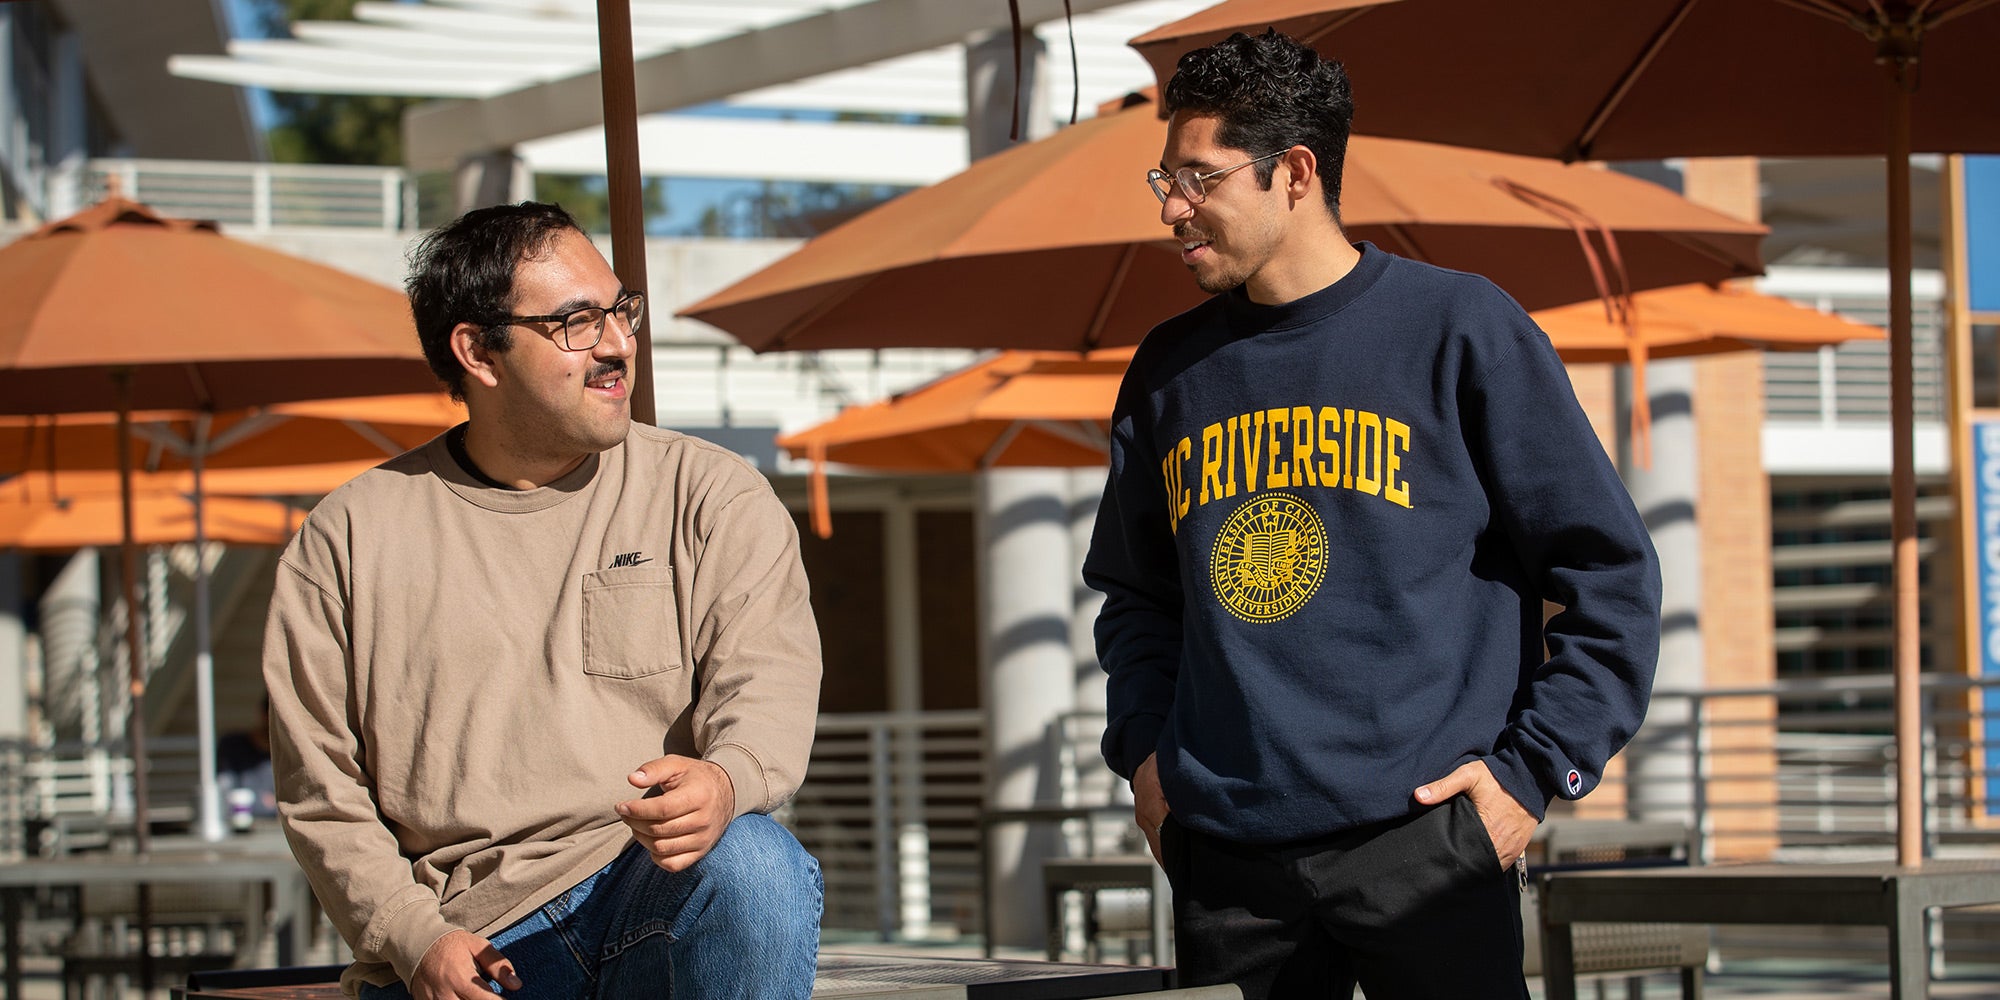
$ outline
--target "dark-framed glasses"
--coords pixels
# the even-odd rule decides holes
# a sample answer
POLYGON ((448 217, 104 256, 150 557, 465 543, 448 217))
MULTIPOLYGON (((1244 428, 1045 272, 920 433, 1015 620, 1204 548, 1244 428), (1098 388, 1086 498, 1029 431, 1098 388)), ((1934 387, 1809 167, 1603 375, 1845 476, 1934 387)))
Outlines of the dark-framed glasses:
POLYGON ((1148 185, 1159 200, 1164 204, 1176 188, 1190 204, 1199 205, 1207 199, 1206 183, 1249 165, 1280 156, 1289 151, 1291 147, 1256 157, 1206 173, 1197 172, 1193 167, 1182 167, 1171 173, 1156 168, 1148 171, 1146 177, 1148 185))
POLYGON ((601 341, 608 316, 616 316, 623 322, 628 333, 635 333, 645 311, 645 296, 642 292, 626 291, 609 306, 584 306, 559 314, 524 316, 508 316, 504 322, 510 324, 533 323, 549 323, 557 325, 553 335, 558 336, 566 350, 583 351, 593 348, 601 341))

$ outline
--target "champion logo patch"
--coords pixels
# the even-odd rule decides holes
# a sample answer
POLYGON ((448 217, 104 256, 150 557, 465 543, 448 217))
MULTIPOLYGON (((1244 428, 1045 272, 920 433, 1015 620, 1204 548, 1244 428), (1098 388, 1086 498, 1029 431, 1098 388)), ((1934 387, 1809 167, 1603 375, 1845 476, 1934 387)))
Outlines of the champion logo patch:
POLYGON ((1566 786, 1569 795, 1573 797, 1581 795, 1583 783, 1579 770, 1571 769, 1566 774, 1566 786))

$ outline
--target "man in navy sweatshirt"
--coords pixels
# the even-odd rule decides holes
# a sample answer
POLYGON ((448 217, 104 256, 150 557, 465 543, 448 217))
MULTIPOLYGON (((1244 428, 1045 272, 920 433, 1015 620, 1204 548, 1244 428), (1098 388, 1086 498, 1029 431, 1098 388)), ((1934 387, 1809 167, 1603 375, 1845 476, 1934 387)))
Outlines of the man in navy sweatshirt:
POLYGON ((1516 864, 1551 799, 1583 796, 1642 721, 1658 652, 1660 585, 1648 533, 1583 414, 1550 342, 1511 298, 1483 278, 1407 261, 1344 237, 1338 187, 1353 105, 1344 71, 1289 38, 1237 36, 1184 57, 1163 98, 1171 119, 1160 168, 1147 174, 1195 281, 1214 298, 1154 329, 1137 352, 1115 406, 1110 473, 1084 574, 1107 598, 1095 631, 1109 686, 1105 759, 1134 786, 1137 820, 1172 882, 1183 983, 1239 983, 1247 997, 1349 996, 1358 982, 1371 999, 1525 997, 1516 864))

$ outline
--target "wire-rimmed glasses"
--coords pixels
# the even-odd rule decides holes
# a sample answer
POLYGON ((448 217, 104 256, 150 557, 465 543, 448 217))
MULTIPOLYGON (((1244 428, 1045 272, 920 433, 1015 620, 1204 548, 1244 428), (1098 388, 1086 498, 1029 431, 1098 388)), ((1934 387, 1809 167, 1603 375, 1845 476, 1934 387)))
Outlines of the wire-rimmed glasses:
POLYGON ((1206 182, 1258 162, 1280 156, 1290 150, 1287 148, 1252 158, 1236 164, 1205 173, 1198 172, 1192 167, 1182 167, 1171 173, 1156 168, 1148 171, 1146 177, 1148 185, 1163 205, 1176 187, 1189 204, 1200 205, 1206 200, 1206 182))
POLYGON ((609 307, 585 306, 559 314, 506 317, 505 323, 555 323, 563 345, 568 351, 585 351, 594 348, 602 339, 608 315, 616 315, 624 322, 628 333, 635 333, 645 310, 645 294, 637 291, 627 291, 619 296, 609 307))

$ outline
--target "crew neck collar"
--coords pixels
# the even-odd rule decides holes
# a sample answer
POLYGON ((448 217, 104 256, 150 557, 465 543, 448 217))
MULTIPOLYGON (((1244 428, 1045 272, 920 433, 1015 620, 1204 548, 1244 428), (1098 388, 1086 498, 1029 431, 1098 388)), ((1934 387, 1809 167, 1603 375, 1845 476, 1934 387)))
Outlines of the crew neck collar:
POLYGON ((1354 266, 1343 276, 1329 285, 1289 302, 1273 305, 1258 304, 1250 299, 1242 285, 1221 295, 1232 332, 1242 336, 1307 326, 1339 312, 1367 291, 1387 269, 1389 255, 1365 241, 1353 244, 1360 256, 1354 266))

